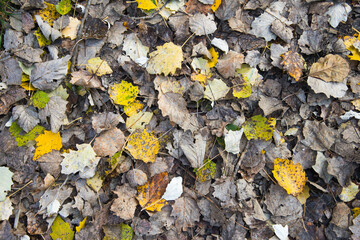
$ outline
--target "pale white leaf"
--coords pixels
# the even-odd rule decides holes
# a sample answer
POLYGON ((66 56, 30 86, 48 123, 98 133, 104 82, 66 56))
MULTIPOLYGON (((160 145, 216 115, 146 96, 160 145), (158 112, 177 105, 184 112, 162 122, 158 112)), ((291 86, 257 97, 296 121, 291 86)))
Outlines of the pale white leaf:
POLYGON ((341 119, 346 121, 353 117, 357 119, 360 119, 360 113, 358 112, 352 111, 354 110, 350 110, 348 111, 344 114, 341 116, 340 117, 341 119))
POLYGON ((179 177, 174 177, 167 186, 167 187, 164 194, 163 194, 162 198, 168 201, 173 200, 175 200, 179 198, 183 192, 182 180, 183 180, 181 176, 179 177))
POLYGON ((229 49, 228 43, 224 40, 219 38, 214 38, 211 42, 212 45, 218 48, 224 52, 226 53, 224 54, 228 53, 229 49))
POLYGON ((230 89, 221 79, 214 79, 213 81, 209 80, 204 92, 204 97, 210 100, 211 101, 215 101, 226 96, 226 95, 230 89))
POLYGON ((35 15, 35 18, 39 26, 41 31, 45 37, 45 38, 49 40, 54 41, 62 36, 61 32, 52 27, 46 22, 41 19, 40 15, 35 15))
POLYGON ((313 89, 315 93, 323 93, 328 97, 333 96, 331 97, 339 98, 344 97, 348 88, 346 84, 345 83, 331 82, 326 82, 320 79, 314 78, 312 77, 308 77, 307 84, 313 89))
POLYGON ((124 41, 123 45, 123 49, 130 58, 135 62, 140 62, 142 61, 137 59, 142 59, 147 58, 147 55, 149 51, 149 47, 144 46, 141 42, 139 38, 134 34, 136 33, 130 33, 132 34, 128 34, 124 41))
POLYGON ((238 154, 240 151, 240 140, 243 134, 244 129, 242 128, 241 130, 235 131, 229 130, 229 132, 225 134, 225 151, 235 154, 238 154))
POLYGON ((189 24, 190 30, 198 36, 206 35, 214 33, 217 29, 216 24, 214 20, 214 15, 212 14, 204 15, 206 14, 196 13, 194 16, 190 17, 189 22, 189 24))
POLYGON ((0 167, 0 201, 4 201, 6 197, 6 192, 11 190, 11 186, 13 183, 12 179, 13 173, 10 171, 8 167, 0 167))
POLYGON ((13 210, 12 203, 8 197, 3 200, 5 201, 0 202, 0 221, 7 220, 8 220, 11 215, 13 210))
POLYGON ((351 11, 352 10, 350 6, 346 3, 339 3, 332 6, 331 6, 325 14, 329 16, 329 20, 328 18, 329 23, 332 27, 336 28, 341 21, 342 21, 346 22, 347 20, 348 15, 351 11))
POLYGON ((288 230, 288 226, 287 224, 284 228, 281 224, 276 224, 274 225, 273 226, 274 230, 277 237, 281 240, 288 240, 288 236, 289 232, 288 230))
POLYGON ((58 213, 59 210, 61 205, 59 201, 56 199, 50 203, 47 207, 47 216, 53 216, 53 215, 58 213))

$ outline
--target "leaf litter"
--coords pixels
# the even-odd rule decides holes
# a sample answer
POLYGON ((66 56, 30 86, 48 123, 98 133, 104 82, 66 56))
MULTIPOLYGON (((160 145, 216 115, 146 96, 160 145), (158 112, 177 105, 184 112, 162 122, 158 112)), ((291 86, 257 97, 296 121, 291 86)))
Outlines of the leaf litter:
POLYGON ((360 236, 358 187, 359 183, 359 88, 360 34, 356 19, 359 6, 355 2, 313 1, 259 1, 207 0, 165 1, 139 0, 131 2, 111 1, 92 1, 91 5, 85 2, 76 5, 71 0, 62 0, 52 4, 42 1, 12 1, 11 6, 16 12, 9 16, 9 26, 4 30, 0 56, 1 73, 0 96, 0 166, 2 178, 0 189, 0 239, 115 239, 150 238, 184 239, 213 237, 225 239, 356 239, 360 236))

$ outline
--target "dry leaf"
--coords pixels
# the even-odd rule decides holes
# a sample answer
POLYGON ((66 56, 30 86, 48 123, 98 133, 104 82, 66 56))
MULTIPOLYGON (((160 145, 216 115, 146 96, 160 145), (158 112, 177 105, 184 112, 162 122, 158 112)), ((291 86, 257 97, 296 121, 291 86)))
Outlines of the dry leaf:
POLYGON ((345 202, 349 202, 353 200, 356 196, 359 191, 358 185, 357 185, 352 182, 350 182, 349 186, 345 187, 343 187, 341 194, 339 196, 340 199, 345 202))
POLYGON ((73 72, 71 73, 72 77, 70 81, 70 83, 76 85, 85 87, 90 88, 98 88, 102 90, 105 90, 102 85, 101 81, 99 80, 97 76, 92 74, 87 71, 80 69, 79 71, 73 72))
POLYGON ((294 164, 291 160, 285 159, 276 158, 274 161, 274 168, 273 173, 275 178, 278 182, 280 186, 281 186, 286 190, 288 194, 293 194, 291 195, 296 196, 298 195, 302 192, 307 180, 306 176, 305 178, 305 173, 300 163, 294 164))
POLYGON ((350 67, 348 63, 345 59, 338 55, 329 54, 322 58, 321 58, 315 63, 311 66, 309 74, 310 77, 317 78, 327 82, 335 82, 342 83, 344 79, 348 76, 350 69, 350 67))
POLYGON ((86 64, 86 70, 91 74, 95 74, 98 76, 107 75, 105 74, 110 74, 113 72, 106 60, 102 60, 100 57, 96 57, 88 60, 86 64))
POLYGON ((145 163, 149 162, 153 162, 155 161, 155 157, 159 150, 159 143, 157 138, 150 132, 146 129, 141 130, 137 129, 130 135, 126 148, 135 159, 139 159, 145 162, 145 163))
POLYGON ((183 53, 181 47, 171 42, 167 43, 166 43, 162 46, 158 46, 156 51, 153 52, 149 54, 150 58, 147 66, 146 69, 150 74, 159 74, 164 73, 165 77, 166 76, 170 74, 175 74, 176 69, 181 68, 181 64, 183 60, 183 53))
POLYGON ((165 192, 167 186, 169 182, 168 173, 166 172, 162 172, 164 173, 157 174, 150 180, 144 185, 137 188, 139 193, 137 197, 139 203, 142 207, 144 209, 151 211, 160 211, 162 207, 166 204, 166 200, 162 199, 162 197, 165 192))
POLYGON ((140 112, 136 114, 134 114, 128 118, 127 118, 126 122, 126 126, 128 130, 130 132, 136 129, 144 129, 147 124, 149 124, 149 123, 153 116, 153 113, 151 112, 140 112))
POLYGON ((175 219, 175 226, 179 232, 182 230, 187 232, 187 228, 191 228, 195 226, 195 222, 199 222, 200 218, 200 211, 195 200, 189 197, 184 196, 174 201, 176 202, 172 205, 173 209, 171 214, 175 219))
POLYGON ((244 56, 243 54, 232 51, 229 51, 224 57, 219 60, 216 66, 216 68, 222 76, 226 78, 233 77, 235 76, 236 69, 240 69, 242 64, 244 61, 244 56))
POLYGON ((37 143, 37 147, 35 151, 33 159, 34 161, 38 159, 41 156, 54 150, 60 150, 62 147, 61 137, 59 131, 58 133, 54 133, 50 131, 44 131, 44 133, 39 135, 35 140, 37 143))
POLYGON ((127 106, 134 102, 137 96, 139 91, 137 86, 135 86, 130 83, 125 81, 121 81, 121 83, 117 83, 109 87, 109 93, 110 97, 114 102, 116 104, 127 106))
POLYGON ((111 206, 111 211, 113 211, 116 215, 125 220, 131 220, 134 216, 135 211, 138 204, 135 197, 137 193, 135 189, 131 188, 128 184, 123 184, 125 185, 117 186, 114 192, 118 197, 115 199, 111 206))
POLYGON ((6 196, 7 192, 11 190, 11 187, 13 183, 12 178, 13 174, 9 169, 8 167, 0 167, 0 202, 4 201, 6 198, 6 196))
POLYGON ((206 98, 210 100, 211 101, 215 101, 226 96, 226 95, 230 89, 221 79, 215 79, 211 81, 210 79, 208 82, 208 84, 205 89, 204 96, 206 98))
POLYGON ((302 75, 302 70, 305 69, 305 61, 301 55, 297 53, 292 51, 289 51, 281 55, 282 59, 282 60, 280 63, 287 72, 292 77, 297 81, 299 80, 302 75))
POLYGON ((72 40, 76 39, 78 30, 80 26, 81 21, 76 18, 70 17, 69 18, 69 25, 64 28, 61 32, 63 37, 67 38, 67 37, 71 39, 72 40))
POLYGON ((114 128, 105 132, 104 132, 98 137, 95 140, 93 148, 97 156, 103 157, 108 156, 112 156, 117 152, 121 150, 125 142, 125 137, 123 133, 120 129, 116 128, 114 128))
POLYGON ((206 35, 214 33, 217 29, 216 23, 215 23, 213 14, 207 14, 207 15, 199 13, 196 13, 194 16, 190 17, 189 22, 189 24, 190 30, 198 36, 206 35))

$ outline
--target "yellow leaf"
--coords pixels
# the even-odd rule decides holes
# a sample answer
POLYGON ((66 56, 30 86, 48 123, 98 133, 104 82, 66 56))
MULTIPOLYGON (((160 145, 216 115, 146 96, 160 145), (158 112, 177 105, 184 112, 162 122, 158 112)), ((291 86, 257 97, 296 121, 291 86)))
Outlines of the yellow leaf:
POLYGON ((109 91, 110 97, 114 102, 116 104, 127 106, 134 102, 137 96, 139 91, 137 86, 134 86, 130 83, 125 81, 121 81, 121 83, 117 83, 111 86, 110 85, 109 91))
POLYGON ((252 68, 247 64, 242 64, 241 67, 241 69, 237 69, 236 72, 240 74, 242 74, 243 77, 247 77, 249 81, 249 82, 252 86, 256 86, 260 84, 261 83, 261 79, 257 69, 256 68, 252 68))
POLYGON ((353 218, 355 219, 360 213, 360 207, 357 207, 352 209, 353 213, 353 218))
POLYGON ((89 187, 90 186, 95 192, 99 192, 99 191, 101 188, 103 184, 104 179, 100 176, 99 172, 97 171, 94 176, 86 180, 86 181, 89 187))
POLYGON ((86 224, 87 217, 86 217, 83 219, 84 220, 79 223, 79 226, 76 227, 76 231, 79 232, 80 232, 81 229, 85 227, 85 222, 86 224))
POLYGON ((297 197, 297 198, 302 205, 306 203, 307 198, 310 196, 309 191, 310 190, 308 186, 306 185, 303 190, 297 197))
POLYGON ((257 116, 254 116, 243 124, 244 132, 244 133, 248 140, 253 139, 262 139, 266 141, 270 140, 272 137, 276 122, 276 119, 272 118, 266 119, 268 118, 265 118, 260 115, 255 115, 257 116))
POLYGON ((214 67, 217 64, 219 55, 218 52, 217 53, 213 47, 209 50, 209 51, 212 57, 212 60, 209 60, 208 63, 210 68, 214 67))
POLYGON ((67 222, 63 221, 61 217, 59 216, 57 216, 54 221, 51 227, 52 233, 50 233, 51 238, 54 240, 59 240, 57 239, 66 240, 70 240, 74 239, 75 232, 71 230, 70 226, 67 222))
POLYGON ((155 161, 155 157, 159 150, 159 144, 157 139, 152 133, 145 129, 141 130, 137 128, 130 136, 126 148, 135 159, 139 159, 145 162, 145 163, 149 162, 153 162, 155 161))
POLYGON ((138 4, 138 8, 142 9, 143 10, 149 10, 156 9, 157 7, 157 0, 151 1, 153 0, 136 0, 136 1, 138 4))
POLYGON ((287 159, 283 159, 277 158, 274 161, 274 168, 273 173, 275 178, 278 182, 280 186, 284 188, 287 192, 289 194, 296 196, 302 193, 304 187, 306 183, 307 179, 305 176, 305 173, 300 163, 294 164, 292 160, 287 159))
POLYGON ((199 73, 201 74, 197 74, 193 73, 191 75, 191 79, 192 81, 196 81, 200 82, 201 85, 204 86, 208 83, 207 82, 208 77, 206 75, 199 73))
POLYGON ((339 196, 340 199, 345 202, 349 202, 353 200, 356 196, 359 191, 358 185, 357 185, 352 182, 350 182, 349 186, 345 187, 343 187, 341 194, 339 196))
POLYGON ((159 74, 164 73, 165 76, 169 75, 170 73, 173 74, 175 73, 176 69, 181 68, 181 64, 183 60, 183 54, 181 46, 175 45, 174 43, 170 42, 166 43, 162 46, 158 46, 156 51, 153 52, 149 54, 150 58, 148 64, 147 68, 146 66, 147 71, 151 74, 159 74))
POLYGON ((303 57, 299 54, 295 52, 291 51, 289 51, 281 55, 282 59, 283 60, 279 63, 282 65, 283 65, 284 70, 286 70, 290 76, 294 78, 296 81, 300 81, 299 80, 302 75, 302 70, 305 69, 305 61, 303 57))
POLYGON ((30 91, 31 89, 31 91, 38 90, 30 83, 30 79, 29 76, 23 73, 22 76, 21 82, 22 80, 22 82, 20 86, 26 90, 30 91))
POLYGON ((168 174, 167 172, 163 172, 161 173, 156 175, 144 185, 137 188, 139 194, 137 198, 141 206, 144 209, 151 211, 160 211, 162 207, 166 204, 166 200, 162 199, 162 197, 165 192, 167 186, 169 182, 168 174))
POLYGON ((46 39, 46 38, 42 33, 40 30, 41 29, 39 29, 35 31, 34 34, 36 37, 38 41, 39 46, 42 47, 48 45, 52 44, 51 43, 51 40, 46 39))
POLYGON ((72 40, 76 39, 79 26, 80 26, 81 21, 76 18, 70 17, 69 16, 69 21, 70 21, 68 26, 67 26, 61 31, 62 35, 66 38, 67 37, 71 39, 72 40))
POLYGON ((52 4, 50 4, 46 2, 44 2, 46 6, 46 8, 45 9, 37 10, 35 11, 34 15, 40 15, 41 19, 48 22, 50 26, 53 26, 54 21, 58 19, 60 16, 60 15, 56 10, 56 6, 52 4))
POLYGON ((126 119, 126 126, 129 131, 131 131, 137 129, 144 129, 147 124, 149 124, 150 121, 153 115, 153 113, 151 112, 140 112, 138 113, 133 115, 126 119))
POLYGON ((211 6, 211 10, 214 12, 217 10, 221 3, 221 0, 215 0, 213 5, 211 6))
POLYGON ((252 90, 251 85, 247 77, 248 76, 245 76, 241 78, 235 78, 233 81, 233 96, 239 98, 246 98, 251 96, 252 90))
POLYGON ((89 73, 94 74, 98 75, 96 76, 101 76, 106 74, 110 74, 113 72, 112 70, 106 61, 101 59, 100 57, 97 57, 89 59, 86 65, 86 69, 89 73))
POLYGON ((35 140, 37 143, 37 147, 34 154, 33 160, 37 159, 41 156, 54 150, 60 150, 62 147, 61 137, 59 131, 58 133, 54 133, 51 131, 44 131, 44 133, 39 135, 35 140))
POLYGON ((346 49, 350 51, 353 54, 347 56, 351 59, 349 60, 355 60, 360 61, 360 51, 356 48, 353 46, 355 42, 357 45, 360 41, 358 38, 349 36, 345 36, 344 38, 344 42, 346 49))
POLYGON ((206 98, 210 100, 211 101, 215 101, 226 96, 226 95, 230 89, 221 79, 214 79, 213 81, 209 80, 204 92, 204 98, 206 98))
POLYGON ((144 103, 143 105, 140 101, 136 100, 130 104, 126 106, 124 106, 124 111, 126 115, 130 117, 131 116, 138 113, 139 112, 144 108, 144 103))

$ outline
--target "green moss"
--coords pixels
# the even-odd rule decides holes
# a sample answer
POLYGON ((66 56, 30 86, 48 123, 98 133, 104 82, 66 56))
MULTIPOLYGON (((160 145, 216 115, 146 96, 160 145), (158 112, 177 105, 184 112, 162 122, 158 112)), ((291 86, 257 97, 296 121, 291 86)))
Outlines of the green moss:
POLYGON ((49 101, 49 97, 48 94, 42 91, 37 91, 33 96, 31 99, 31 104, 36 107, 40 109, 44 108, 48 102, 49 101))
POLYGON ((216 168, 216 163, 213 162, 209 159, 205 159, 202 167, 198 169, 195 168, 194 171, 196 173, 197 177, 200 182, 203 182, 207 180, 213 179, 215 178, 216 168))
POLYGON ((16 121, 14 122, 13 122, 9 129, 10 132, 13 137, 15 137, 16 143, 17 141, 17 146, 23 146, 27 144, 28 142, 33 141, 34 141, 36 137, 42 133, 45 129, 44 127, 36 125, 30 132, 26 133, 22 130, 22 129, 17 123, 17 121, 16 121))

